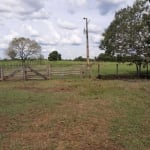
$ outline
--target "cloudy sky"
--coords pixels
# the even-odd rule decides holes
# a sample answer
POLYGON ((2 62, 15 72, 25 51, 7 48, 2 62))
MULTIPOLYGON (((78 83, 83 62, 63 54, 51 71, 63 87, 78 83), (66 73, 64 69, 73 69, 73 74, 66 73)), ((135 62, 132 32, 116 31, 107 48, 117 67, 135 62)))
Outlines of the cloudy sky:
POLYGON ((101 52, 98 47, 100 39, 102 38, 102 34, 107 27, 113 19, 115 12, 121 8, 125 7, 133 4, 134 0, 0 0, 0 59, 6 58, 5 51, 8 46, 9 42, 15 37, 27 37, 36 40, 42 47, 42 52, 46 59, 49 53, 54 50, 56 50, 62 54, 62 58, 67 59, 72 59, 79 56, 86 57, 85 36, 84 32, 85 24, 85 20, 82 19, 87 16, 89 24, 89 35, 90 57, 93 58, 101 52))

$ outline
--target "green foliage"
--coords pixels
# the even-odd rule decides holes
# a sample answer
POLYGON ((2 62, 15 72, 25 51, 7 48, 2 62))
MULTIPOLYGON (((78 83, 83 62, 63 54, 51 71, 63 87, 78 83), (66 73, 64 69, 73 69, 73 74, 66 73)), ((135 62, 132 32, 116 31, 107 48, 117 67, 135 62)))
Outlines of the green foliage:
POLYGON ((104 53, 100 54, 98 55, 100 56, 96 57, 97 62, 98 61, 105 61, 112 62, 116 62, 117 60, 115 56, 107 55, 109 54, 102 54, 104 53))
POLYGON ((119 59, 122 57, 130 56, 129 60, 133 61, 136 65, 137 71, 137 75, 140 76, 141 72, 141 68, 142 64, 146 62, 148 64, 150 61, 150 45, 149 41, 150 37, 150 21, 149 23, 150 15, 150 5, 147 0, 139 1, 141 0, 136 0, 132 7, 127 6, 129 7, 120 10, 115 14, 115 18, 107 29, 103 35, 104 35, 104 39, 101 41, 100 48, 104 50, 106 54, 111 55, 119 54, 120 58, 119 59))
POLYGON ((54 51, 50 53, 48 57, 48 60, 51 61, 56 61, 61 60, 61 54, 60 54, 56 51, 54 51))
POLYGON ((73 60, 76 61, 86 61, 86 58, 84 58, 81 56, 78 57, 73 60))
POLYGON ((139 56, 143 55, 146 56, 150 54, 149 47, 150 45, 145 41, 149 41, 149 27, 150 6, 147 2, 147 0, 143 0, 143 1, 136 0, 132 7, 128 7, 120 10, 115 14, 115 18, 110 25, 106 30, 104 34, 103 33, 104 38, 101 42, 100 47, 101 49, 105 50, 106 53, 112 55, 117 54, 115 53, 122 55, 120 56, 129 55, 135 55, 139 56))
POLYGON ((113 62, 131 62, 140 61, 142 58, 138 56, 133 56, 135 55, 131 56, 128 56, 124 55, 126 56, 118 55, 116 56, 110 55, 106 53, 102 54, 104 53, 100 54, 98 55, 100 56, 96 57, 97 62, 98 61, 113 62))

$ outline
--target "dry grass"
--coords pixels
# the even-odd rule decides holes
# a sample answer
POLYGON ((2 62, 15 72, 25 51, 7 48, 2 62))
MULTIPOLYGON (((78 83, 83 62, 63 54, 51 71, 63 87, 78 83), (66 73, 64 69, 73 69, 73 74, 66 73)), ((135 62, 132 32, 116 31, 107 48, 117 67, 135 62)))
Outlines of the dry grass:
POLYGON ((23 149, 29 148, 30 149, 56 149, 61 150, 66 149, 70 149, 74 150, 79 149, 91 149, 95 150, 100 149, 121 149, 109 139, 108 127, 111 117, 112 113, 109 105, 106 101, 100 100, 96 100, 94 104, 91 100, 87 102, 75 100, 68 101, 59 106, 56 107, 54 112, 42 112, 35 116, 35 112, 29 112, 26 114, 17 116, 14 123, 9 126, 9 128, 16 125, 17 130, 15 130, 12 132, 8 132, 7 136, 6 141, 4 140, 3 146, 8 150, 15 142, 20 143, 20 147, 23 149))
MULTIPOLYGON (((129 93, 131 89, 135 92, 140 91, 143 96, 147 99, 150 86, 148 82, 143 83, 142 81, 135 82, 115 81, 89 80, 61 80, 41 81, 13 82, 0 82, 2 88, 9 91, 7 91, 8 96, 0 96, 1 104, 7 108, 6 101, 15 104, 11 106, 17 108, 12 115, 10 111, 6 111, 2 108, 0 109, 1 113, 0 118, 0 149, 5 150, 21 149, 38 150, 45 150, 47 149, 54 150, 121 150, 128 149, 128 145, 126 146, 122 144, 124 137, 128 137, 125 132, 119 133, 118 128, 123 130, 123 125, 114 124, 115 119, 128 119, 126 113, 129 109, 119 104, 122 103, 126 104, 132 97, 133 92, 129 93), (120 134, 121 142, 118 138, 118 134, 120 134), (21 106, 22 110, 15 106, 21 106), (18 92, 23 95, 17 96, 18 92), (113 131, 116 131, 115 137, 113 131), (128 95, 124 94, 128 91, 128 95), (12 93, 9 93, 10 89, 12 93)), ((144 126, 149 127, 149 121, 145 120, 144 126)), ((146 116, 150 112, 145 112, 146 116)), ((129 126, 128 122, 123 122, 129 126)), ((147 144, 143 149, 147 149, 147 144)), ((143 136, 147 136, 146 135, 143 131, 143 136)), ((131 144, 129 149, 133 148, 131 144)), ((134 137, 134 133, 132 133, 132 137, 134 137)))

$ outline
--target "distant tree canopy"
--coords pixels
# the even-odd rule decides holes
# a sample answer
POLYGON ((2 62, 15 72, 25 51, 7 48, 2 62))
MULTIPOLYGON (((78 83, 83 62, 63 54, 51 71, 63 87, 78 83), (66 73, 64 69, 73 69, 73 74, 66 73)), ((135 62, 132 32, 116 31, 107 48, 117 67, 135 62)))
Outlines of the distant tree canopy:
POLYGON ((117 62, 133 62, 134 61, 134 57, 129 56, 125 56, 117 55, 116 56, 107 54, 108 53, 103 53, 99 54, 96 58, 95 57, 96 61, 102 61, 117 62))
MULTIPOLYGON (((136 0, 133 6, 122 9, 117 12, 114 19, 111 23, 110 25, 105 31, 103 35, 104 39, 100 41, 100 49, 105 50, 105 53, 113 56, 117 54, 123 57, 128 56, 132 57, 137 66, 137 70, 141 71, 140 70, 142 61, 144 61, 143 57, 144 58, 150 58, 150 4, 148 0, 136 0)), ((150 59, 146 59, 149 60, 150 60, 150 59)))
POLYGON ((15 59, 15 58, 23 60, 21 61, 24 62, 28 59, 33 57, 36 58, 34 57, 39 57, 41 53, 41 46, 36 42, 37 41, 31 40, 28 38, 21 37, 19 38, 15 38, 9 43, 9 47, 7 48, 6 53, 11 59, 15 59))
POLYGON ((86 58, 84 58, 81 56, 78 57, 73 60, 76 61, 86 61, 86 58))
POLYGON ((94 58, 98 61, 106 61, 115 62, 116 60, 116 58, 117 57, 106 54, 102 53, 97 56, 99 57, 94 58))
POLYGON ((57 51, 53 51, 49 54, 48 59, 50 61, 54 61, 61 60, 61 53, 60 55, 57 51))

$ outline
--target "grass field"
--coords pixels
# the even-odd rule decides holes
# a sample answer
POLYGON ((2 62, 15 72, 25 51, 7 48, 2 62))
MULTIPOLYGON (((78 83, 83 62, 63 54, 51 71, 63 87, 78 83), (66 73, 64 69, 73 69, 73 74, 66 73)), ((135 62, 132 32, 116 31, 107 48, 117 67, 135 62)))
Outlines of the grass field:
POLYGON ((14 81, 0 82, 0 150, 77 150, 150 150, 150 80, 130 80, 126 81, 116 80, 97 80, 93 78, 91 79, 56 79, 45 81, 14 81))

